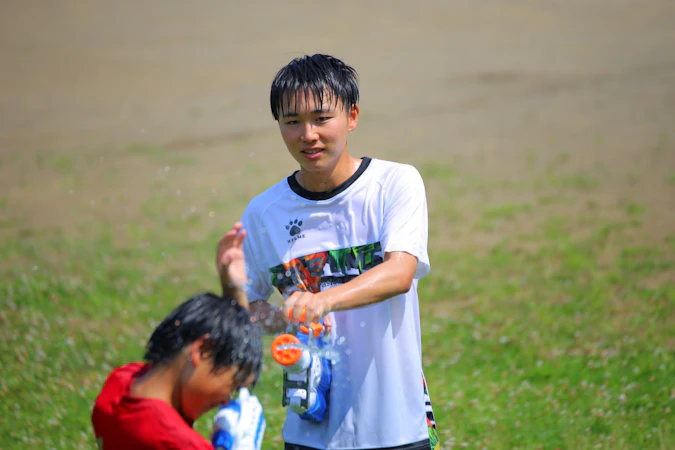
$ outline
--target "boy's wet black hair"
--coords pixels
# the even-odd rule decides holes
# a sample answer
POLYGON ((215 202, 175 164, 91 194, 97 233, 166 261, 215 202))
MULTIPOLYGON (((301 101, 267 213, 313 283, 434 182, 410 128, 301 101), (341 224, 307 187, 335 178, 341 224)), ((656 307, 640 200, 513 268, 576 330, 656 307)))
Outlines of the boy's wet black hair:
POLYGON ((243 383, 253 374, 254 378, 252 386, 256 384, 262 367, 263 355, 260 327, 251 321, 251 317, 247 310, 239 305, 232 299, 225 299, 209 292, 196 295, 180 305, 165 318, 153 332, 147 344, 144 358, 146 362, 156 366, 168 363, 181 353, 184 348, 205 335, 209 335, 202 350, 206 356, 213 359, 214 370, 234 365, 240 366, 234 380, 238 383, 243 383))
POLYGON ((307 101, 309 92, 313 95, 318 104, 322 104, 326 95, 329 104, 337 106, 338 102, 342 103, 347 113, 351 111, 352 106, 358 104, 359 96, 357 71, 339 59, 328 55, 316 54, 311 56, 307 55, 293 60, 279 71, 272 82, 270 98, 270 104, 273 117, 278 121, 283 114, 292 110, 291 102, 295 101, 295 93, 303 92, 307 101))

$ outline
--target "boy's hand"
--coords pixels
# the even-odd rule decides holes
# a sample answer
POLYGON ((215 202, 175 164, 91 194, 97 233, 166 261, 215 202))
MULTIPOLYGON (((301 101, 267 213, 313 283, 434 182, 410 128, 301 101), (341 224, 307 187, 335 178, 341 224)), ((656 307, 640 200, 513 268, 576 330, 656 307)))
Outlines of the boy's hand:
POLYGON ((314 293, 302 291, 297 291, 292 293, 284 303, 283 309, 285 317, 289 317, 289 311, 291 314, 291 319, 292 323, 297 324, 302 323, 308 326, 313 322, 318 323, 323 317, 323 323, 326 335, 330 334, 332 323, 329 315, 330 309, 328 303, 324 298, 321 293, 314 293), (304 311, 304 321, 299 321, 304 311))
POLYGON ((219 241, 217 249, 216 260, 216 265, 220 278, 223 291, 223 296, 229 296, 234 297, 239 304, 248 309, 248 303, 243 289, 247 281, 246 269, 243 250, 243 241, 247 234, 241 222, 237 222, 219 241))

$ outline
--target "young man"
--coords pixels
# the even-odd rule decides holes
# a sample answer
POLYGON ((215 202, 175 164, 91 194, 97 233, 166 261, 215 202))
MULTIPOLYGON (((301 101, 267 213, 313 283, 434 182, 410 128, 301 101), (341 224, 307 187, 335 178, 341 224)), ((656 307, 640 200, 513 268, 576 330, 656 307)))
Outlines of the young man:
MULTIPOLYGON (((256 383, 262 364, 262 342, 258 327, 252 323, 245 298, 236 294, 235 284, 246 280, 241 245, 245 234, 237 234, 238 229, 233 229, 219 242, 218 267, 223 285, 223 298, 207 293, 198 295, 186 301, 169 314, 154 331, 147 344, 144 363, 132 363, 116 368, 107 379, 93 409, 92 420, 99 448, 132 450, 171 449, 213 450, 213 445, 192 428, 193 421, 208 411, 229 402, 231 394, 256 383)), ((259 423, 249 425, 250 430, 228 430, 237 439, 253 441, 259 423)), ((247 406, 254 409, 259 421, 263 420, 259 402, 249 397, 247 406)), ((245 448, 256 448, 251 444, 244 444, 245 448)))
POLYGON ((319 423, 308 422, 288 410, 283 434, 287 450, 328 449, 430 449, 439 443, 422 368, 421 343, 417 282, 430 271, 427 249, 427 208, 423 181, 414 167, 376 159, 352 157, 348 151, 347 136, 357 127, 359 116, 357 75, 354 69, 332 56, 314 55, 295 59, 277 73, 271 87, 271 110, 290 154, 301 168, 252 200, 242 218, 243 228, 250 233, 243 246, 249 281, 245 290, 254 316, 272 333, 285 331, 289 312, 296 324, 305 309, 305 324, 321 319, 332 328, 333 345, 340 353, 340 361, 333 365, 327 418, 319 423), (286 300, 281 310, 266 302, 276 288, 286 300))

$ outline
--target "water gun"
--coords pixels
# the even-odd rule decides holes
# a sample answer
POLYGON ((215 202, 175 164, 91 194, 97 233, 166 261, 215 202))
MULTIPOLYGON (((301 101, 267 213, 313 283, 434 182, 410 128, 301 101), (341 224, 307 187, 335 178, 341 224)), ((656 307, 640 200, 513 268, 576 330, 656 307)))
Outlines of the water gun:
MULTIPOLYGON (((283 367, 283 385, 282 406, 287 406, 294 412, 300 415, 301 419, 320 423, 325 417, 327 410, 327 402, 331 379, 331 371, 330 360, 319 355, 318 350, 325 346, 323 339, 324 333, 323 320, 319 323, 313 323, 308 327, 301 325, 296 335, 288 334, 279 335, 273 340, 271 348, 273 359, 283 367)), ((301 322, 305 320, 305 310, 300 317, 301 322)))
POLYGON ((214 430, 211 441, 215 450, 260 450, 266 425, 261 404, 255 395, 250 394, 246 387, 239 390, 239 397, 230 401, 227 405, 221 406, 214 418, 214 430))

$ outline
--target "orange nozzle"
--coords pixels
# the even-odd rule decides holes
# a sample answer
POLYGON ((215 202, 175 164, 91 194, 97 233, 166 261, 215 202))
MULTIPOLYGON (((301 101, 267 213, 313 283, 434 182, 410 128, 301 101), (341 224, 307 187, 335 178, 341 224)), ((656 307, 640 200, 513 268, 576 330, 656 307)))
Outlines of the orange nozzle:
POLYGON ((302 350, 298 348, 280 349, 277 347, 288 344, 300 344, 300 340, 296 336, 289 334, 283 334, 276 337, 272 342, 271 351, 273 359, 278 363, 285 366, 289 366, 294 364, 299 361, 302 355, 302 350))

